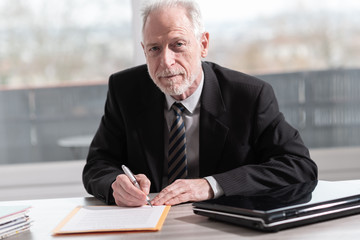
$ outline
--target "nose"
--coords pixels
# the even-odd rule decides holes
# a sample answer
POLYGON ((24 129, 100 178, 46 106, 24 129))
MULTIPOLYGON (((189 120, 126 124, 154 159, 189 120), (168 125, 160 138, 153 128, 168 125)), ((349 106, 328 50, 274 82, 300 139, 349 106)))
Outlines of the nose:
POLYGON ((168 48, 164 48, 160 57, 161 57, 161 64, 163 67, 167 67, 167 68, 175 64, 175 54, 172 50, 168 48))

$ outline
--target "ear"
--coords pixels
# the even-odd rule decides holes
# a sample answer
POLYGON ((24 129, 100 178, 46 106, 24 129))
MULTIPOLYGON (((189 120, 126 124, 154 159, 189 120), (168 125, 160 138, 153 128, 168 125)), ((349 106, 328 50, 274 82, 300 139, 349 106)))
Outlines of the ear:
POLYGON ((207 56, 209 47, 209 34, 208 32, 204 32, 202 35, 201 40, 200 38, 201 50, 201 57, 204 58, 207 56))

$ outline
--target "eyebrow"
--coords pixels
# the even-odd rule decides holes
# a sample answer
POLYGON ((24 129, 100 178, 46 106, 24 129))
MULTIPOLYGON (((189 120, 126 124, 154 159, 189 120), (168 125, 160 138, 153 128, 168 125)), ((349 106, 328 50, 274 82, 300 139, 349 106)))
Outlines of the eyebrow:
POLYGON ((148 44, 143 45, 146 47, 146 48, 160 45, 161 44, 155 43, 150 43, 148 44))
MULTIPOLYGON (((189 39, 182 37, 175 37, 171 39, 170 38, 170 42, 183 41, 187 43, 190 42, 189 39)), ((144 45, 146 48, 156 46, 162 45, 161 43, 157 42, 152 42, 154 43, 149 43, 144 45)))

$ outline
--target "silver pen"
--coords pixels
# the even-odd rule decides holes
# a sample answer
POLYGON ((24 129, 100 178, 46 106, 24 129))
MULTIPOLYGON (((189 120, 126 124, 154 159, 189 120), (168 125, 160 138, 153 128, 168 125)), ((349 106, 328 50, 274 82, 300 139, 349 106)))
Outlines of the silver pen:
MULTIPOLYGON (((136 187, 141 190, 140 186, 137 181, 135 177, 129 168, 124 165, 122 165, 122 168, 125 174, 136 187)), ((153 207, 148 196, 146 196, 147 203, 152 207, 153 207)))

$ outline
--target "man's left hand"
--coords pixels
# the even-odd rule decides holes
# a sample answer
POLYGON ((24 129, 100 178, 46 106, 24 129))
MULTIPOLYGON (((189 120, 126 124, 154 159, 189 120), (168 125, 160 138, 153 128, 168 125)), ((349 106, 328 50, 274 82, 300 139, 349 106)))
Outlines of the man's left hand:
POLYGON ((209 199, 213 198, 214 193, 210 185, 206 179, 178 179, 170 185, 165 188, 151 201, 153 205, 174 205, 190 201, 200 201, 209 199))

